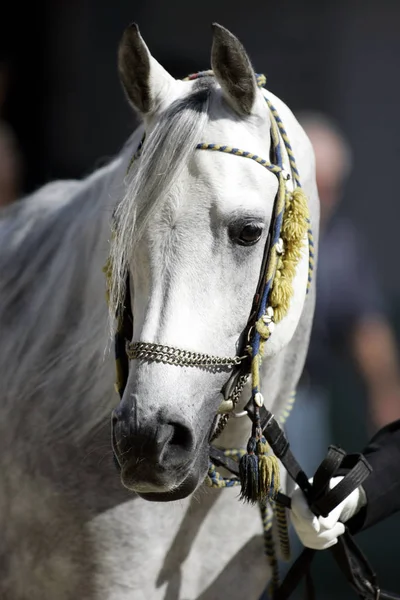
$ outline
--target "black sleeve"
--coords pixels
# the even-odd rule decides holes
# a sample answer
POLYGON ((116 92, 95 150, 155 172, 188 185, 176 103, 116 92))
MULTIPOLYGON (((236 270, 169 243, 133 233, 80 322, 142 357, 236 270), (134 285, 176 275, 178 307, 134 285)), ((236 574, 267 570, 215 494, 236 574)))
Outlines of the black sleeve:
POLYGON ((372 439, 364 450, 363 453, 373 469, 372 473, 363 484, 367 499, 367 504, 357 515, 348 521, 347 525, 351 533, 356 533, 369 527, 389 517, 396 512, 400 511, 400 419, 381 429, 372 439))

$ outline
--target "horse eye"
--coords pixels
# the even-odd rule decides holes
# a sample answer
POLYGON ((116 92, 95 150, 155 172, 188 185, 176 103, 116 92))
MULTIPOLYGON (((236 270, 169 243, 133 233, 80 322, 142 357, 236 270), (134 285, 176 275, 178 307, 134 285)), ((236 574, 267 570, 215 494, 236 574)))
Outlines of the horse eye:
POLYGON ((235 241, 239 244, 249 246, 254 244, 260 240, 263 230, 263 229, 259 224, 249 223, 243 227, 237 236, 235 241))

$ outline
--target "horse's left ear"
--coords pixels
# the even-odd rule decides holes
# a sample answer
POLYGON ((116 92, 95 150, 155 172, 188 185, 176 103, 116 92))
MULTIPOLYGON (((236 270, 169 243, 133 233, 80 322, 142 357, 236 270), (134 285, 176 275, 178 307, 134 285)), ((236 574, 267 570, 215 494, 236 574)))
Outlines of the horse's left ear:
POLYGON ((175 83, 175 79, 153 58, 139 32, 138 26, 134 22, 125 30, 119 46, 118 59, 118 66, 121 80, 126 94, 132 106, 144 116, 154 113, 158 108, 163 98, 167 96, 168 88, 175 83))
POLYGON ((213 40, 211 60, 211 65, 214 72, 215 76, 223 91, 225 98, 235 111, 242 115, 250 115, 256 98, 257 86, 255 75, 249 58, 244 48, 237 38, 225 28, 215 23, 213 25, 213 40))

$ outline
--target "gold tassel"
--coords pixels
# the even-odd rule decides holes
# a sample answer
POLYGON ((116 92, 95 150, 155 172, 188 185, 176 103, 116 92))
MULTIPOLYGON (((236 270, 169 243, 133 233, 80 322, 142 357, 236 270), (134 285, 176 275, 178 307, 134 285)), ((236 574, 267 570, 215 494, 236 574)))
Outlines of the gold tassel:
POLYGON ((292 193, 289 202, 287 202, 282 225, 282 235, 283 239, 302 242, 308 228, 307 220, 309 216, 306 196, 301 188, 296 188, 292 193))
POLYGON ((279 258, 270 297, 270 301, 271 305, 274 309, 274 320, 276 324, 287 314, 294 291, 293 288, 293 282, 296 272, 296 268, 301 257, 301 253, 304 241, 308 228, 308 219, 309 215, 308 211, 307 198, 301 188, 297 188, 291 193, 287 193, 282 225, 281 234, 284 245, 284 254, 279 258))
POLYGON ((280 470, 278 460, 274 455, 268 455, 269 447, 264 437, 262 437, 257 443, 258 469, 259 482, 258 487, 258 495, 260 501, 265 501, 268 499, 273 499, 275 495, 280 488, 280 470))

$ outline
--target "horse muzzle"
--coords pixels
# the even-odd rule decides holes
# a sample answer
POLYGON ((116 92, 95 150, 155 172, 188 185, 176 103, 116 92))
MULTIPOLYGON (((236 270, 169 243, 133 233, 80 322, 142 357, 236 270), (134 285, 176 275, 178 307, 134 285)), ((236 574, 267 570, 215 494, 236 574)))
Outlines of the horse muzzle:
POLYGON ((198 470, 194 464, 196 460, 194 433, 189 425, 183 422, 181 416, 166 415, 153 418, 139 424, 134 423, 132 417, 127 417, 123 410, 119 408, 114 411, 112 418, 112 444, 115 457, 120 467, 121 475, 121 480, 124 486, 148 500, 163 501, 174 500, 185 497, 195 489, 199 480, 198 470))

